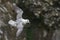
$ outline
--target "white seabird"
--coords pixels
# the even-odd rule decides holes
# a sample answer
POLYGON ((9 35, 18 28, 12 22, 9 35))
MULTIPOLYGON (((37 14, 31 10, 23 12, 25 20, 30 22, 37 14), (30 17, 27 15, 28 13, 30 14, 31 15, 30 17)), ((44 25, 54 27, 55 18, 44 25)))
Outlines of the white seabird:
POLYGON ((23 28, 26 23, 30 23, 28 19, 24 19, 22 18, 23 10, 18 7, 15 3, 13 3, 14 11, 17 13, 16 20, 17 21, 9 20, 8 23, 9 24, 12 26, 14 26, 18 29, 16 33, 16 37, 18 37, 21 33, 23 30, 23 28))

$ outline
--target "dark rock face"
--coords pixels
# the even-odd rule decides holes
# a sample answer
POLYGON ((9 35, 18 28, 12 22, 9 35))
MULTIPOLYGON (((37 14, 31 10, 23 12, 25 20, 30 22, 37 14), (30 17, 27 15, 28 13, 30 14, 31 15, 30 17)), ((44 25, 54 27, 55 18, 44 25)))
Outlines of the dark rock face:
POLYGON ((52 40, 60 40, 60 30, 55 30, 54 34, 53 35, 52 40))
MULTIPOLYGON (((52 40, 52 36, 56 29, 59 29, 60 27, 59 25, 60 25, 60 5, 59 5, 60 3, 59 3, 60 1, 59 0, 24 0, 22 1, 20 0, 21 3, 19 3, 20 7, 25 10, 24 11, 26 12, 24 16, 27 16, 26 18, 28 17, 29 19, 31 19, 32 22, 31 22, 32 24, 35 25, 35 26, 33 26, 34 27, 36 26, 37 28, 40 28, 41 27, 42 29, 47 31, 47 36, 44 38, 44 40, 52 40), (32 12, 33 15, 32 17, 30 17, 31 15, 28 16, 28 14, 31 14, 31 13, 29 13, 29 12, 32 12), (27 13, 27 8, 30 11, 27 13), (35 22, 37 23, 35 24, 35 22), (39 27, 38 25, 40 25, 39 27), (25 5, 23 6, 23 5, 25 5), (24 2, 23 1, 24 1, 24 2), (20 4, 21 4, 21 5, 20 4), (24 8, 25 8, 25 9, 24 8), (30 17, 30 18, 29 18, 30 17)), ((59 38, 57 37, 56 40, 59 38)), ((39 40, 38 38, 37 40, 39 40)), ((43 38, 41 40, 43 39, 43 38)), ((40 31, 41 32, 41 31, 40 31)), ((58 33, 57 33, 58 34, 58 33)), ((37 35, 37 34, 36 34, 37 35)))

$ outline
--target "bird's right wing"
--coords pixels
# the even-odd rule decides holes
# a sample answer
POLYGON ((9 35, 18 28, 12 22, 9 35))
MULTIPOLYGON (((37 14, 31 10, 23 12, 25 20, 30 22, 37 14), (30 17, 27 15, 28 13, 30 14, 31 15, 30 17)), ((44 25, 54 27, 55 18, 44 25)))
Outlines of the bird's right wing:
POLYGON ((23 26, 21 22, 17 25, 17 29, 18 29, 16 33, 16 38, 17 36, 18 38, 19 34, 20 36, 23 30, 24 24, 23 26))

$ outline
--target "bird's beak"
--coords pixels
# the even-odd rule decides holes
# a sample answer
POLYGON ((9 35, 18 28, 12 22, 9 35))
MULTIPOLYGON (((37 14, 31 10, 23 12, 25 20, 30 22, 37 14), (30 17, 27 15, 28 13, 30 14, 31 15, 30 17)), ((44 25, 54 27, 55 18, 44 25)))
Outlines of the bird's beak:
POLYGON ((29 23, 30 25, 30 20, 29 23))
POLYGON ((30 24, 30 20, 29 22, 26 24, 30 24))

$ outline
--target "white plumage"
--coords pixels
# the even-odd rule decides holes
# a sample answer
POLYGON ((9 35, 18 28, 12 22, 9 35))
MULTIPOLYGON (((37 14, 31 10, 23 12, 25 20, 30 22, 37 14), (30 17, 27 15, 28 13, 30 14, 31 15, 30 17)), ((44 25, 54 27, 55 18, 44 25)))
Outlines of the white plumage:
POLYGON ((3 32, 0 28, 0 34, 3 34, 3 32))
POLYGON ((10 24, 12 26, 17 26, 15 21, 11 20, 9 20, 8 24, 10 24))
POLYGON ((11 20, 7 23, 10 24, 12 26, 16 26, 18 30, 17 29, 16 36, 17 38, 21 33, 23 30, 24 25, 27 23, 29 23, 29 20, 27 19, 23 19, 22 16, 23 12, 21 8, 20 10, 19 6, 18 8, 14 2, 13 5, 14 9, 17 14, 16 19, 16 21, 11 20))

